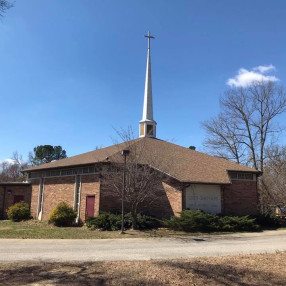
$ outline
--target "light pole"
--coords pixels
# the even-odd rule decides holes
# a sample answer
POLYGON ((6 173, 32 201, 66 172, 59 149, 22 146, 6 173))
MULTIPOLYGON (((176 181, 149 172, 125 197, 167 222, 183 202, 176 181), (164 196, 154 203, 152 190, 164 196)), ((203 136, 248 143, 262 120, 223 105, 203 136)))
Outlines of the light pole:
POLYGON ((124 157, 124 165, 123 176, 123 180, 122 197, 122 211, 121 228, 121 232, 119 233, 124 234, 124 202, 126 183, 125 175, 126 171, 126 158, 130 151, 128 150, 122 150, 121 153, 124 157))

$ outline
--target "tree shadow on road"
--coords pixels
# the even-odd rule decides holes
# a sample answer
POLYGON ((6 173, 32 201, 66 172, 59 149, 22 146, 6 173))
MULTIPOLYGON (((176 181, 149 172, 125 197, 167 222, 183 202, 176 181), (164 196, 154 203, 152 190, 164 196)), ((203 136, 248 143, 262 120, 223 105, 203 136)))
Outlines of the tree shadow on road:
POLYGON ((69 285, 73 286, 86 285, 140 285, 144 286, 175 285, 209 285, 232 286, 236 285, 247 286, 258 286, 286 285, 286 252, 272 254, 250 255, 215 257, 205 257, 190 259, 135 261, 114 261, 92 262, 50 263, 39 262, 37 263, 4 263, 0 264, 0 285, 69 285))

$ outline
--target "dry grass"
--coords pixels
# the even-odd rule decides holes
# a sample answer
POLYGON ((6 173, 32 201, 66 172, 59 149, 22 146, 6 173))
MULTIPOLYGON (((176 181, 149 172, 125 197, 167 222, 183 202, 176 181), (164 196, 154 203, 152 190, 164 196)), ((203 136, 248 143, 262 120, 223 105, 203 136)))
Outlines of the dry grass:
POLYGON ((171 237, 178 238, 182 237, 197 236, 201 233, 188 233, 180 231, 176 231, 165 229, 138 231, 129 230, 123 235, 120 234, 120 231, 107 231, 91 230, 85 227, 57 227, 50 224, 44 221, 31 220, 19 222, 14 222, 7 220, 0 221, 0 239, 3 238, 11 239, 9 238, 22 239, 105 239, 112 238, 110 239, 121 238, 137 238, 160 237, 171 237))
POLYGON ((274 254, 248 255, 218 257, 200 258, 184 260, 168 260, 134 261, 101 262, 79 263, 18 263, 0 264, 0 285, 197 285, 223 285, 227 286, 238 285, 250 286, 259 285, 286 285, 286 253, 278 253, 274 254))

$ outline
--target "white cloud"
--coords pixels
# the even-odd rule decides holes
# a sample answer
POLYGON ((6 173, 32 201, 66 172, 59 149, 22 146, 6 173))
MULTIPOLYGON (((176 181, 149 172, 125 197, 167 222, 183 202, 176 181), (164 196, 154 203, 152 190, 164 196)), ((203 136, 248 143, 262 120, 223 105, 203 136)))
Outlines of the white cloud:
POLYGON ((17 163, 15 160, 11 159, 5 159, 4 161, 0 162, 1 163, 15 164, 17 163))
POLYGON ((271 71, 275 71, 275 67, 273 65, 270 65, 266 66, 259 66, 255 67, 251 70, 248 70, 244 68, 240 68, 238 71, 238 74, 234 77, 227 80, 226 84, 230 86, 241 87, 245 87, 249 85, 255 81, 279 81, 279 80, 276 76, 272 75, 265 75, 265 73, 267 73, 271 71))
POLYGON ((257 71, 261 73, 266 73, 273 70, 274 71, 276 70, 275 66, 274 66, 271 64, 267 66, 258 66, 253 68, 254 71, 257 71))

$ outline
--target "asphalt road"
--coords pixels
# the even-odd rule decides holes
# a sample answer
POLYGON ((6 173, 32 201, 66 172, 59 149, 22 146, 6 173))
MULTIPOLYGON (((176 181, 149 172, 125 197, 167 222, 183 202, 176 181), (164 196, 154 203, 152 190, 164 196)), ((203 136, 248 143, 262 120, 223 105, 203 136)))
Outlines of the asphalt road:
POLYGON ((286 251, 286 230, 281 230, 277 231, 269 231, 261 233, 244 233, 228 235, 208 235, 174 239, 164 238, 145 238, 114 239, 74 240, 58 239, 42 240, 30 239, 0 239, 0 262, 24 262, 55 261, 59 262, 76 261, 93 261, 116 260, 138 260, 161 259, 187 258, 205 256, 213 256, 239 254, 270 253, 281 251, 286 251))

